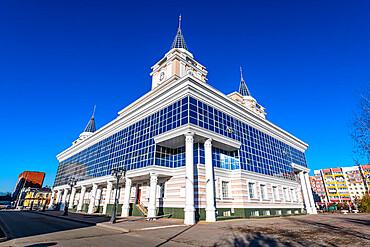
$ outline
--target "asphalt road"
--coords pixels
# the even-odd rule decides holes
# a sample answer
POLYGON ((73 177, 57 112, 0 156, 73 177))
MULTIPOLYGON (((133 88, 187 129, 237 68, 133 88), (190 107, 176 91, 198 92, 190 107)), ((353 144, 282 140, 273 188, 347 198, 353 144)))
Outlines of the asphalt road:
POLYGON ((98 227, 83 223, 52 217, 30 212, 14 211, 8 211, 2 210, 0 213, 0 224, 10 239, 0 243, 0 246, 144 246, 189 246, 153 237, 145 237, 141 234, 131 233, 124 233, 117 231, 98 227))

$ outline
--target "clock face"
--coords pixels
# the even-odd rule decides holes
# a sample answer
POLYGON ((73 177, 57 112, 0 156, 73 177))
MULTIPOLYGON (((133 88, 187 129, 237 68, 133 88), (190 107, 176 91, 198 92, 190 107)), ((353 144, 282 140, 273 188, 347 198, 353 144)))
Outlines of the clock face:
POLYGON ((161 80, 159 81, 163 81, 165 77, 165 73, 163 72, 161 72, 160 75, 159 79, 161 80))

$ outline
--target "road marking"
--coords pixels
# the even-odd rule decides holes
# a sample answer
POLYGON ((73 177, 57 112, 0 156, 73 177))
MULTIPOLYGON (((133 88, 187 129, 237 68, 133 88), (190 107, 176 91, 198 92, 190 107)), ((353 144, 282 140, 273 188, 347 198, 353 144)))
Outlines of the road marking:
POLYGON ((159 229, 166 228, 177 227, 184 226, 188 226, 183 224, 181 225, 175 225, 163 226, 153 227, 138 229, 133 229, 133 231, 137 231, 150 230, 159 229))

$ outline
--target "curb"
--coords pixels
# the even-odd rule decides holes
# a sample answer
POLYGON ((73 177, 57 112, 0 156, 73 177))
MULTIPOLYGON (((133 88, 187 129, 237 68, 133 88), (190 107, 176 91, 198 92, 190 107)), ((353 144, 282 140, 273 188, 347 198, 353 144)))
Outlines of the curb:
POLYGON ((48 216, 53 217, 69 220, 78 222, 92 225, 96 226, 97 224, 97 223, 89 221, 77 219, 64 216, 54 215, 42 212, 36 211, 26 211, 24 212, 29 212, 36 213, 48 216))
POLYGON ((120 231, 124 233, 128 233, 132 231, 133 230, 118 227, 112 226, 114 225, 109 225, 101 223, 97 223, 96 226, 109 229, 112 230, 120 231))

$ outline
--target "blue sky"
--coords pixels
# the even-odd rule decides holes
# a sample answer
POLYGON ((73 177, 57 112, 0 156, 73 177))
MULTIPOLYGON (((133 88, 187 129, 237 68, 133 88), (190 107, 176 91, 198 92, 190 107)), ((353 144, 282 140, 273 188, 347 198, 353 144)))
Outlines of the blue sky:
POLYGON ((85 127, 92 113, 94 105, 97 105, 95 117, 98 128, 113 120, 121 109, 151 89, 150 69, 169 49, 176 33, 179 13, 183 16, 182 29, 189 51, 193 53, 197 61, 207 67, 209 84, 226 94, 237 90, 240 82, 239 66, 243 67, 244 77, 252 95, 267 109, 267 119, 301 139, 310 145, 306 153, 308 165, 311 169, 353 165, 353 143, 349 135, 349 125, 359 100, 357 92, 365 89, 370 76, 370 52, 369 43, 370 3, 365 1, 191 1, 17 1, 4 0, 0 2, 0 128, 1 132, 0 153, 0 191, 12 191, 20 173, 26 170, 34 170, 46 172, 45 186, 53 184, 58 165, 56 155, 71 145, 85 127))

